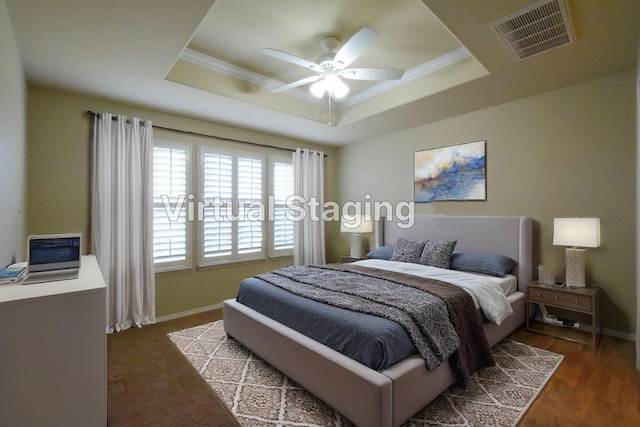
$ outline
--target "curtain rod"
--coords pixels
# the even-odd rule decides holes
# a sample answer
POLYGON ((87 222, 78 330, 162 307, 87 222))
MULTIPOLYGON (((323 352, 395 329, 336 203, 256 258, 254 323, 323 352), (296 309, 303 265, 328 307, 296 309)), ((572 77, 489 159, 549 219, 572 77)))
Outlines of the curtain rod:
MULTIPOLYGON (((287 148, 247 141, 207 134, 197 132, 178 129, 161 126, 153 124, 152 123, 152 127, 156 129, 172 132, 190 135, 203 137, 212 138, 229 142, 233 142, 252 145, 261 147, 270 148, 294 152, 297 150, 295 149, 287 148)), ((89 110, 86 114, 94 118, 99 116, 99 113, 95 113, 89 110)), ((139 124, 143 124, 146 122, 142 119, 139 124)), ((115 115, 111 120, 116 120, 115 115)), ((325 153, 323 157, 328 157, 325 153)))

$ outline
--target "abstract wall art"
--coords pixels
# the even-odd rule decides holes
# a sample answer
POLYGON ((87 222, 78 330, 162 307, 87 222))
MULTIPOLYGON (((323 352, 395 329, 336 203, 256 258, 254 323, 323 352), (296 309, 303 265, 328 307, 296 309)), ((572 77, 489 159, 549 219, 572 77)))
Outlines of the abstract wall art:
POLYGON ((486 141, 476 141, 467 143, 442 147, 415 152, 414 202, 453 201, 481 201, 486 200, 486 141))

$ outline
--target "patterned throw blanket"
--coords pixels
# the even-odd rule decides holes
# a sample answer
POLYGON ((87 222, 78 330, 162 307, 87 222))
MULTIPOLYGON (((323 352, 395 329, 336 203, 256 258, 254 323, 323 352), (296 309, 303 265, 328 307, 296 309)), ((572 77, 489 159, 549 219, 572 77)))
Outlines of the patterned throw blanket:
POLYGON ((316 266, 291 266, 258 275, 260 279, 300 296, 341 308, 378 316, 394 321, 404 327, 419 353, 425 360, 428 370, 432 371, 449 358, 456 375, 458 385, 466 388, 470 374, 482 367, 495 365, 471 295, 461 288, 445 282, 389 271, 347 264, 316 266))

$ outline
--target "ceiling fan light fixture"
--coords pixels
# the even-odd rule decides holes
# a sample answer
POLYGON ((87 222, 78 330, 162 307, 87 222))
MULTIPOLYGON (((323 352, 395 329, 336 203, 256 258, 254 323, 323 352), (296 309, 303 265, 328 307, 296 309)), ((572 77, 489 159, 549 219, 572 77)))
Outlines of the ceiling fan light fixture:
POLYGON ((349 91, 348 86, 336 75, 330 75, 324 78, 326 85, 326 90, 331 94, 337 99, 341 99, 345 97, 349 91))
POLYGON ((299 57, 273 49, 267 48, 262 50, 263 53, 313 71, 317 73, 315 76, 304 78, 272 90, 271 93, 277 93, 311 83, 310 90, 315 97, 322 98, 326 92, 337 101, 343 98, 349 93, 349 88, 338 76, 356 80, 393 80, 402 78, 404 71, 390 68, 356 68, 352 69, 346 68, 367 50, 379 34, 365 26, 349 39, 338 51, 334 53, 339 43, 338 39, 331 36, 323 38, 320 43, 324 52, 315 63, 299 57))
POLYGON ((310 90, 310 91, 314 96, 318 98, 322 98, 324 95, 326 88, 326 83, 324 79, 320 79, 311 85, 310 90))
POLYGON ((336 75, 328 75, 321 79, 311 85, 310 90, 313 95, 319 98, 322 98, 326 92, 331 96, 332 94, 335 99, 340 99, 344 98, 347 94, 349 90, 348 86, 336 75))

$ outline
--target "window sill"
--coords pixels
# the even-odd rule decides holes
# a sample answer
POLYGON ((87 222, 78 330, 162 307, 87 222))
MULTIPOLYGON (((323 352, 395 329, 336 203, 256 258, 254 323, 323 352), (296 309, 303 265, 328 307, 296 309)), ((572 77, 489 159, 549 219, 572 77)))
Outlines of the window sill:
POLYGON ((185 274, 189 273, 192 269, 191 267, 174 267, 176 268, 166 269, 156 270, 155 273, 156 277, 170 276, 175 275, 185 274))
POLYGON ((216 269, 225 268, 240 267, 244 265, 250 265, 268 262, 267 258, 257 258, 259 259, 242 260, 223 262, 209 264, 199 265, 197 266, 197 270, 200 271, 212 270, 216 269))
POLYGON ((284 254, 282 255, 274 255, 269 257, 268 260, 271 261, 280 261, 288 258, 293 259, 293 254, 284 254))

